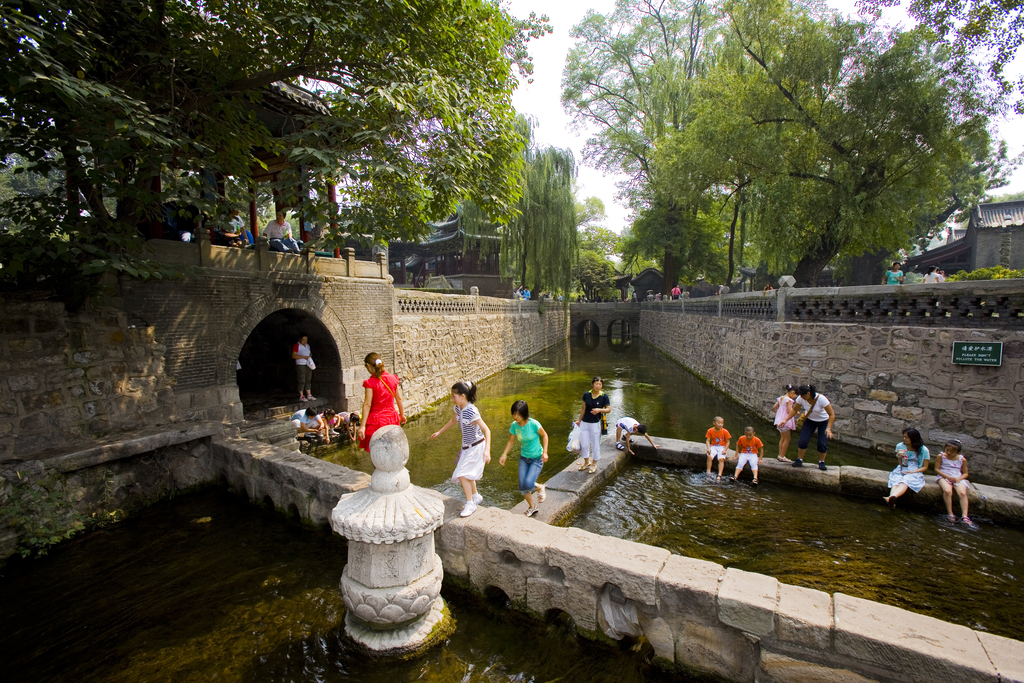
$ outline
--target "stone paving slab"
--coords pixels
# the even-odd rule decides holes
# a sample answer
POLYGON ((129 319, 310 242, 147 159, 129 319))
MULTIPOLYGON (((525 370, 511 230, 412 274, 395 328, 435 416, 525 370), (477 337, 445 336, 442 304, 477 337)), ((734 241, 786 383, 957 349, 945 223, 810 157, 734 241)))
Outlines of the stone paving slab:
MULTIPOLYGON (((170 446, 219 434, 223 429, 222 423, 206 422, 198 422, 171 429, 165 429, 139 435, 122 435, 119 439, 111 440, 84 450, 55 455, 45 459, 49 460, 50 464, 62 472, 67 473, 149 452, 170 446)), ((44 459, 34 455, 32 459, 44 459)))
POLYGON ((719 620, 723 623, 759 637, 764 637, 773 633, 775 626, 775 614, 779 597, 779 581, 773 577, 732 568, 728 568, 720 585, 717 598, 719 620))
POLYGON ((971 629, 875 602, 837 593, 834 597, 835 613, 835 653, 890 673, 891 678, 949 683, 996 682, 998 674, 981 642, 971 629))
POLYGON ((827 651, 831 646, 834 621, 833 617, 834 611, 831 595, 822 591, 785 584, 779 584, 779 598, 776 619, 776 635, 779 640, 820 651, 827 651))
POLYGON ((720 582, 726 571, 722 565, 706 561, 673 554, 667 560, 657 578, 658 590, 658 606, 664 614, 685 614, 711 626, 717 623, 717 595, 720 582))
POLYGON ((672 553, 664 549, 591 533, 577 528, 570 528, 548 548, 548 562, 562 570, 570 583, 577 582, 600 589, 607 583, 613 583, 619 587, 625 597, 647 605, 655 605, 657 601, 656 579, 672 553))
MULTIPOLYGON (((575 494, 556 490, 547 490, 545 502, 538 504, 538 513, 531 519, 553 525, 560 525, 570 518, 575 511, 580 507, 581 501, 575 494)), ((511 514, 520 516, 525 519, 525 513, 529 507, 524 499, 509 511, 511 514)))
POLYGON ((983 632, 976 631, 978 638, 999 674, 1000 683, 1024 683, 1024 643, 1011 639, 983 632))

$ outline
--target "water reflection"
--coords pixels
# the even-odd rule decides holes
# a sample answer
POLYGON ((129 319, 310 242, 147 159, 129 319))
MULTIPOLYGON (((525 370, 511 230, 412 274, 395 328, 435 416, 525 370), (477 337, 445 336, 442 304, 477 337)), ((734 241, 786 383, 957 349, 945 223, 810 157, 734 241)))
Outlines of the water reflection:
POLYGON ((40 560, 11 562, 0 575, 0 603, 5 613, 0 625, 4 680, 9 683, 212 681, 313 681, 359 683, 482 681, 504 682, 547 681, 625 683, 684 681, 651 667, 648 651, 621 650, 580 641, 562 625, 537 623, 445 589, 458 629, 445 645, 409 661, 381 663, 352 648, 340 628, 344 607, 337 585, 347 555, 343 539, 287 523, 277 514, 264 512, 223 491, 209 491, 158 504, 109 529, 84 536, 59 547, 40 560))

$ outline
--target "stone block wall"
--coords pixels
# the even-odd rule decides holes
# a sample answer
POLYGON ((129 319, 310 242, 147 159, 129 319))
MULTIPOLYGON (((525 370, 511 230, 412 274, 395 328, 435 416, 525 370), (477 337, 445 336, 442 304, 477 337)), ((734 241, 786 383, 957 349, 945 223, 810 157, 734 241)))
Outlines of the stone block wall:
POLYGON ((953 437, 963 441, 973 480, 1019 489, 1024 487, 1024 332, 998 329, 989 330, 818 323, 786 323, 650 311, 641 314, 640 336, 748 408, 769 418, 772 406, 785 384, 812 384, 832 401, 837 417, 834 427, 837 441, 890 452, 905 427, 918 427, 931 451, 941 450, 945 441, 953 437), (1002 367, 952 365, 952 341, 1004 342, 1002 367))
POLYGON ((516 362, 524 359, 566 338, 566 317, 563 306, 550 302, 542 314, 535 307, 531 311, 471 314, 401 315, 395 319, 395 365, 402 380, 402 389, 407 408, 407 414, 412 415, 431 403, 448 395, 452 384, 461 379, 480 380, 516 362))
POLYGON ((70 315, 61 303, 33 302, 8 297, 0 299, 0 410, 0 460, 28 459, 44 451, 61 449, 113 433, 123 432, 169 421, 174 410, 173 382, 165 370, 165 346, 157 341, 153 328, 131 324, 124 312, 115 307, 91 308, 70 315))

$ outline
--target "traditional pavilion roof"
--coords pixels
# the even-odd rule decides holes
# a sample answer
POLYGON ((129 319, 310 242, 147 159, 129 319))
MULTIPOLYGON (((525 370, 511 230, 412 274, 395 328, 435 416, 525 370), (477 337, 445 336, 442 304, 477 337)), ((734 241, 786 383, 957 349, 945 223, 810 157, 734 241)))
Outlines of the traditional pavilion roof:
MULTIPOLYGON (((389 245, 389 254, 391 258, 402 259, 410 257, 421 257, 406 265, 417 265, 422 258, 429 258, 437 255, 461 253, 464 246, 465 232, 461 225, 461 216, 457 214, 444 221, 428 223, 432 230, 428 235, 415 242, 391 241, 389 245)), ((496 236, 480 236, 476 239, 501 239, 496 236)))
POLYGON ((988 229, 1005 227, 1009 218, 1009 225, 1016 226, 1024 226, 1024 201, 1012 201, 981 204, 976 209, 975 222, 977 229, 988 229))

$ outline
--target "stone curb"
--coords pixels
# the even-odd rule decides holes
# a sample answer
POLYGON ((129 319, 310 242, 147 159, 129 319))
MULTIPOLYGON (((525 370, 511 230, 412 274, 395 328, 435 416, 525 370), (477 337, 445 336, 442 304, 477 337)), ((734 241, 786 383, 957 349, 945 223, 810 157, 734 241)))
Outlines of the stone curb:
POLYGON ((94 466, 119 460, 178 444, 219 434, 224 430, 224 424, 212 422, 192 423, 180 428, 153 433, 108 443, 85 450, 71 453, 44 460, 46 464, 55 468, 64 473, 68 473, 94 466))
MULTIPOLYGON (((760 467, 759 477, 762 482, 777 483, 877 500, 888 494, 888 471, 852 466, 829 466, 828 471, 820 471, 812 462, 799 469, 766 457, 760 467)), ((973 483, 968 493, 972 514, 979 512, 994 521, 1015 524, 1024 524, 1024 493, 1013 489, 973 483)), ((647 443, 633 444, 636 459, 701 471, 705 468, 706 456, 704 443, 663 438, 653 438, 659 449, 653 449, 647 443)), ((943 495, 931 471, 925 474, 926 486, 918 493, 909 492, 900 499, 899 506, 933 512, 945 513, 943 495)), ((726 466, 727 471, 734 469, 736 460, 735 453, 731 451, 726 466)), ((954 511, 959 511, 959 503, 954 499, 954 511)), ((745 472, 740 476, 747 479, 750 475, 745 472)))

